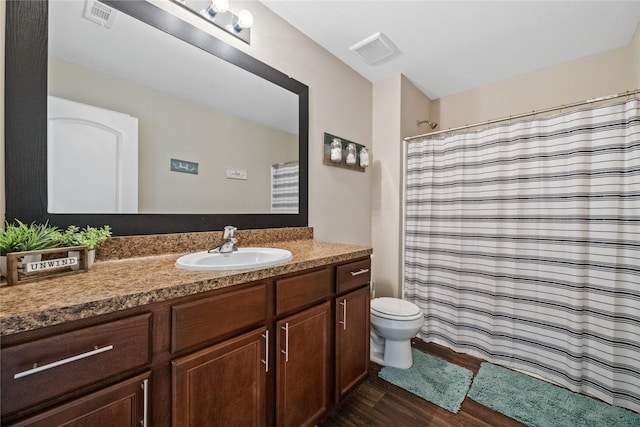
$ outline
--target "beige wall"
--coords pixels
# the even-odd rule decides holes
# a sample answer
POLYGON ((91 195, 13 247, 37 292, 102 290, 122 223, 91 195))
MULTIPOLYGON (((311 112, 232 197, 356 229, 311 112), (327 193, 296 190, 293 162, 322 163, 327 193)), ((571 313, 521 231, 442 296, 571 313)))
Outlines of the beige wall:
POLYGON ((373 144, 375 148, 372 157, 372 169, 373 175, 371 215, 372 219, 372 245, 374 249, 373 270, 374 275, 376 296, 397 296, 397 291, 399 254, 400 188, 399 182, 400 178, 401 127, 401 78, 399 75, 374 83, 373 88, 373 144))
POLYGON ((440 130, 533 111, 627 91, 638 87, 638 72, 634 73, 633 58, 637 53, 638 45, 637 40, 635 46, 631 44, 622 48, 615 49, 491 84, 436 100, 432 104, 434 119, 440 123, 440 130))
POLYGON ((433 121, 431 109, 432 101, 427 97, 414 85, 406 77, 402 76, 401 95, 401 136, 403 138, 432 131, 426 124, 417 125, 417 121, 429 120, 433 121))
POLYGON ((640 89, 640 24, 639 24, 631 41, 629 47, 631 51, 632 65, 632 74, 635 80, 633 87, 635 89, 640 89))
POLYGON ((309 225, 314 227, 315 239, 366 245, 371 245, 371 167, 365 173, 323 165, 323 133, 327 132, 372 148, 372 156, 376 155, 376 148, 372 143, 372 84, 318 45, 295 29, 257 1, 231 1, 231 9, 235 11, 245 8, 251 11, 254 17, 250 46, 170 2, 153 0, 152 2, 210 33, 239 49, 309 86, 310 101, 309 134, 309 225))
POLYGON ((139 179, 139 195, 138 212, 143 213, 269 213, 271 208, 271 164, 298 160, 298 136, 294 135, 167 94, 66 62, 49 58, 48 94, 74 101, 128 114, 138 119, 139 179), (169 163, 171 158, 199 163, 198 175, 171 172, 169 163), (247 170, 248 180, 226 179, 226 171, 229 167, 247 170))
POLYGON ((373 136, 375 151, 374 155, 372 191, 373 195, 372 208, 372 244, 375 256, 373 266, 376 289, 376 296, 400 296, 401 286, 402 211, 403 137, 415 134, 419 130, 415 121, 430 119, 430 100, 405 77, 399 75, 375 83, 373 87, 373 136))

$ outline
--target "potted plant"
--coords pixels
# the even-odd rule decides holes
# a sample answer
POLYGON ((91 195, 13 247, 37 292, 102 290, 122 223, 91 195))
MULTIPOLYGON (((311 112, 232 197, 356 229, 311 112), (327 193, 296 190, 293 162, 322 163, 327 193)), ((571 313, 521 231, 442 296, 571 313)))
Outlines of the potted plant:
MULTIPOLYGON (((83 230, 74 225, 70 225, 65 231, 58 231, 56 238, 60 246, 85 246, 88 250, 88 267, 91 267, 95 259, 95 249, 99 246, 111 236, 111 231, 110 226, 106 225, 100 228, 96 227, 86 226, 83 230)), ((77 256, 76 251, 70 251, 69 256, 77 256)))
MULTIPOLYGON (((0 230, 0 267, 2 275, 6 276, 7 272, 6 259, 6 254, 14 252, 22 252, 39 250, 53 248, 58 244, 57 236, 59 231, 56 227, 49 226, 48 223, 42 224, 31 223, 30 225, 25 224, 18 220, 13 223, 6 222, 4 229, 0 230)), ((35 262, 41 259, 41 255, 30 255, 23 257, 23 263, 35 262)))

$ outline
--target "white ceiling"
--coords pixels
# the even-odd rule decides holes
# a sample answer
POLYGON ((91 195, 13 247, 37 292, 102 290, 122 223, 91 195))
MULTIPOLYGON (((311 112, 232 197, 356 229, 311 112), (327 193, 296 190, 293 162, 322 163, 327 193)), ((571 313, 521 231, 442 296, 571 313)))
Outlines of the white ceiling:
POLYGON ((374 82, 402 73, 431 99, 435 99, 604 51, 625 46, 629 43, 640 20, 640 1, 398 1, 260 0, 266 6, 366 78, 374 82), (376 32, 383 32, 399 50, 398 54, 375 65, 368 65, 348 48, 376 32))

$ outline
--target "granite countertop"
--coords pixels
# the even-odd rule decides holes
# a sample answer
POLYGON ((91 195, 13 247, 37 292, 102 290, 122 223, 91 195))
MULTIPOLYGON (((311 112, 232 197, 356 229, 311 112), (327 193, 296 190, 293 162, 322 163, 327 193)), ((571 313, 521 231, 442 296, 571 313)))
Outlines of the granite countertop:
POLYGON ((0 336, 4 336, 70 321, 171 299, 299 271, 367 256, 373 252, 369 247, 323 242, 310 239, 304 239, 260 244, 266 247, 277 247, 291 251, 294 257, 286 263, 261 269, 224 271, 186 271, 175 267, 175 260, 186 252, 113 260, 97 261, 89 272, 53 278, 11 286, 0 287, 0 336))

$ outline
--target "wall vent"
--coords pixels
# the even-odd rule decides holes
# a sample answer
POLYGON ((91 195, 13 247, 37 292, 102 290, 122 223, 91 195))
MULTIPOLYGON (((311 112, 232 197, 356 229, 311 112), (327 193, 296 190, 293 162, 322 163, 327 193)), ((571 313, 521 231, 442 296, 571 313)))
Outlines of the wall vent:
POLYGON ((111 28, 113 24, 116 14, 116 10, 103 4, 96 0, 87 0, 83 17, 106 28, 111 28))
POLYGON ((379 32, 372 35, 350 47, 350 50, 356 53, 364 61, 369 64, 374 64, 388 58, 396 53, 396 48, 385 35, 379 32))

